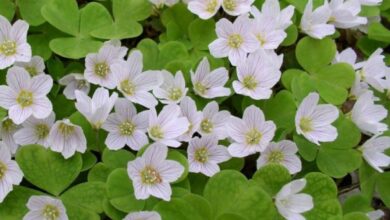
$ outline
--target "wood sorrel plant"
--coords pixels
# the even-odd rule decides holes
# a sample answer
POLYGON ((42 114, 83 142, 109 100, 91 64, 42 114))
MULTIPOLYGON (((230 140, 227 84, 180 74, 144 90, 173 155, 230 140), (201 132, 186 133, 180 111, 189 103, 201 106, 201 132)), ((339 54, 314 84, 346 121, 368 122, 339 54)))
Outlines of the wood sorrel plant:
POLYGON ((0 0, 0 220, 123 220, 272 220, 276 219, 299 220, 377 220, 390 218, 390 74, 388 46, 390 42, 390 0, 181 0, 0 0))

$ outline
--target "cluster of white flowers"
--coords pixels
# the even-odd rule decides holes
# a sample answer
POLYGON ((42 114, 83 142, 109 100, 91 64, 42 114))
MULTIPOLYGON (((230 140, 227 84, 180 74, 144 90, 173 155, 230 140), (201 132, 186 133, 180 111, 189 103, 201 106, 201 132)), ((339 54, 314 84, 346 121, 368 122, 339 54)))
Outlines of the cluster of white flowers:
MULTIPOLYGON (((210 19, 222 7, 227 14, 238 17, 232 22, 225 18, 220 19, 216 24, 217 39, 209 45, 210 54, 216 58, 227 58, 235 68, 238 76, 229 84, 229 70, 223 67, 212 70, 208 59, 204 56, 195 69, 191 71, 189 80, 193 87, 187 85, 183 72, 172 73, 166 70, 143 70, 143 53, 139 50, 132 50, 126 58, 128 50, 117 40, 106 41, 98 52, 86 55, 84 73, 70 73, 59 80, 58 84, 64 86, 63 93, 66 98, 74 100, 77 111, 82 114, 95 130, 102 129, 108 132, 105 144, 109 150, 118 150, 127 147, 134 151, 144 151, 141 156, 128 163, 127 171, 133 185, 135 198, 146 199, 152 196, 169 201, 172 193, 171 184, 180 179, 185 167, 177 161, 167 159, 169 147, 179 148, 186 142, 189 172, 200 173, 211 177, 220 171, 219 165, 233 157, 240 158, 259 153, 257 168, 273 163, 285 166, 291 175, 301 171, 302 163, 298 154, 298 146, 291 140, 273 141, 277 128, 275 123, 267 119, 259 107, 252 105, 245 109, 241 118, 234 116, 227 110, 221 108, 215 98, 230 96, 234 92, 255 100, 268 99, 272 96, 273 88, 280 80, 283 57, 275 52, 287 36, 286 29, 292 24, 293 6, 281 9, 278 0, 266 0, 260 10, 253 6, 253 0, 189 0, 188 9, 203 19, 210 19), (201 111, 197 108, 194 96, 210 100, 201 111), (230 142, 228 148, 219 143, 226 139, 230 142), (94 95, 89 96, 90 89, 94 95)), ((48 97, 53 85, 53 79, 45 70, 43 59, 37 56, 31 57, 31 49, 26 40, 28 24, 19 20, 12 25, 0 15, 0 69, 8 68, 6 78, 7 85, 0 85, 0 106, 8 111, 8 115, 0 124, 0 202, 24 176, 12 156, 21 145, 38 144, 55 152, 61 153, 66 160, 77 152, 84 153, 87 149, 87 141, 82 128, 66 118, 56 120, 52 104, 48 97)), ((360 147, 364 159, 379 172, 390 164, 390 157, 384 153, 390 146, 390 137, 381 136, 389 127, 381 121, 389 114, 384 106, 375 103, 377 99, 373 91, 390 94, 390 68, 386 66, 382 48, 375 51, 367 60, 357 63, 357 54, 349 48, 336 54, 333 63, 348 63, 356 70, 356 80, 350 95, 357 100, 348 116, 365 135, 373 136, 360 147)), ((303 32, 314 38, 321 39, 335 33, 336 28, 357 28, 367 23, 367 19, 359 16, 361 5, 378 4, 379 0, 330 0, 313 10, 313 1, 309 0, 304 10, 300 25, 303 32)), ((338 136, 338 130, 332 125, 340 116, 339 108, 330 104, 322 104, 318 92, 310 92, 299 105, 295 117, 295 132, 318 146, 325 142, 333 142, 338 136)), ((280 214, 287 219, 305 219, 301 214, 313 208, 312 196, 301 192, 307 183, 304 178, 286 184, 275 197, 275 204, 280 214)), ((60 200, 48 197, 32 196, 27 205, 29 211, 24 220, 41 218, 67 219, 65 207, 60 200)), ((138 219, 161 220, 160 215, 155 212, 138 212, 127 215, 125 220, 138 219)), ((175 5, 176 0, 151 0, 158 7, 175 5)))

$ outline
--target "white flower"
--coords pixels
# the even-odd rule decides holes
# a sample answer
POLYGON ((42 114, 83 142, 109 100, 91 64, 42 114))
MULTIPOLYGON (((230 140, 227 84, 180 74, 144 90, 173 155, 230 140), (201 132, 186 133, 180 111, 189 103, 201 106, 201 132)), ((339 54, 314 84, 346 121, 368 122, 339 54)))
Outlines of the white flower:
POLYGON ((168 149, 165 145, 154 143, 147 148, 143 155, 128 163, 127 170, 129 176, 133 183, 134 192, 137 199, 147 199, 151 195, 164 200, 169 201, 172 193, 170 183, 176 181, 184 173, 184 167, 178 162, 171 160, 166 160, 168 149))
POLYGON ((19 166, 16 162, 12 160, 11 155, 8 148, 7 147, 3 142, 0 142, 0 204, 4 201, 5 197, 13 190, 13 185, 19 185, 21 182, 23 178, 23 174, 19 167, 19 166))
POLYGON ((267 19, 269 21, 266 21, 275 25, 274 27, 275 29, 284 30, 289 27, 292 23, 291 19, 294 13, 294 6, 290 5, 282 10, 280 10, 280 7, 279 0, 266 0, 263 4, 261 9, 261 13, 256 6, 252 6, 251 10, 251 14, 256 18, 263 17, 262 21, 263 20, 267 19))
POLYGON ((349 47, 340 52, 336 52, 336 54, 334 60, 333 59, 332 63, 346 63, 351 65, 354 69, 358 69, 358 67, 356 64, 357 59, 357 55, 355 51, 351 48, 349 47))
POLYGON ((49 133, 51 128, 54 123, 55 119, 55 114, 52 112, 47 118, 43 119, 37 119, 32 116, 22 123, 23 128, 19 129, 14 135, 14 139, 16 143, 20 145, 37 144, 41 145, 47 148, 49 147, 48 138, 49 133))
POLYGON ((372 6, 380 5, 382 2, 382 0, 360 0, 360 3, 361 5, 372 6))
POLYGON ((15 154, 17 149, 18 149, 19 145, 15 142, 14 135, 18 130, 21 126, 14 123, 13 122, 9 117, 5 117, 1 122, 0 131, 0 138, 9 149, 9 151, 13 154, 15 154))
POLYGON ((48 117, 52 110, 52 105, 50 101, 46 96, 50 91, 53 85, 53 81, 50 75, 43 74, 32 77, 31 78, 27 71, 20 67, 13 67, 8 70, 6 78, 8 86, 0 85, 0 106, 8 110, 9 117, 17 124, 20 124, 32 115, 37 118, 40 119, 48 117))
POLYGON ((17 20, 12 26, 6 18, 0 15, 0 69, 4 69, 12 65, 17 61, 22 62, 29 62, 31 58, 31 48, 27 41, 27 34, 29 26, 28 23, 22 20, 17 20))
POLYGON ((390 148, 390 137, 386 136, 378 137, 378 135, 375 135, 368 140, 361 146, 360 150, 362 151, 363 157, 367 162, 369 164, 375 169, 379 172, 383 172, 382 168, 387 168, 390 164, 390 156, 385 155, 385 151, 390 148))
POLYGON ((221 111, 219 111, 219 105, 215 101, 208 103, 204 108, 202 114, 203 112, 203 117, 200 124, 198 131, 202 136, 210 135, 214 135, 217 139, 221 140, 226 138, 228 135, 226 129, 227 120, 230 116, 229 112, 225 110, 221 111))
POLYGON ((67 99, 73 100, 76 99, 75 92, 76 90, 86 93, 84 94, 88 94, 90 90, 90 85, 88 81, 84 78, 84 75, 76 73, 71 73, 66 75, 59 80, 59 84, 65 86, 63 93, 67 99))
POLYGON ((65 207, 60 199, 56 199, 48 196, 31 196, 28 201, 26 205, 29 210, 27 214, 23 217, 23 220, 68 220, 68 218, 65 207))
POLYGON ((95 90, 92 99, 84 93, 77 90, 76 89, 75 94, 77 101, 75 104, 76 107, 79 112, 84 115, 94 128, 100 128, 103 123, 105 122, 115 103, 119 95, 115 92, 110 96, 108 90, 101 87, 95 90))
POLYGON ((256 51, 258 48, 258 42, 255 36, 251 32, 251 28, 250 21, 247 15, 240 16, 232 23, 225 18, 220 19, 216 24, 216 31, 218 38, 209 45, 210 52, 214 57, 219 58, 228 57, 231 64, 235 66, 242 60, 246 57, 247 54, 256 51))
POLYGON ((37 75, 44 74, 45 66, 43 58, 39 56, 33 56, 30 61, 26 62, 15 62, 15 64, 13 65, 24 68, 32 77, 37 75))
POLYGON ((148 133, 150 138, 157 142, 169 146, 174 147, 178 147, 182 144, 176 139, 180 136, 187 132, 190 124, 186 117, 181 116, 181 111, 179 106, 175 104, 171 104, 163 107, 158 116, 155 109, 149 109, 149 122, 148 133))
POLYGON ((116 58, 121 59, 122 59, 126 56, 128 49, 127 47, 123 46, 121 46, 121 41, 117 39, 112 39, 114 40, 105 41, 103 45, 104 46, 113 46, 115 51, 114 52, 114 57, 116 54, 116 58))
POLYGON ((269 18, 264 16, 260 16, 252 20, 252 26, 251 31, 256 37, 258 42, 259 48, 266 49, 271 49, 273 50, 278 48, 279 46, 287 36, 288 35, 284 32, 285 31, 280 29, 276 29, 276 21, 272 20, 269 20, 269 18))
POLYGON ((161 70, 161 74, 163 78, 163 83, 159 86, 161 87, 156 88, 153 90, 153 94, 164 104, 176 104, 180 102, 182 98, 187 94, 188 88, 186 88, 185 81, 182 71, 178 71, 174 76, 169 72, 165 70, 161 70))
POLYGON ((85 59, 85 66, 86 68, 84 72, 84 76, 87 81, 94 84, 111 89, 115 88, 117 81, 116 77, 111 67, 112 65, 121 61, 126 53, 124 53, 120 46, 114 46, 113 42, 109 42, 111 43, 106 43, 99 49, 98 53, 92 53, 87 55, 85 59))
POLYGON ((381 17, 379 16, 369 16, 371 17, 367 17, 367 23, 359 26, 357 28, 358 30, 366 34, 368 34, 368 28, 372 23, 376 23, 381 21, 381 17))
POLYGON ((271 121, 266 121, 263 112, 257 106, 251 105, 245 109, 242 119, 232 116, 229 120, 227 128, 228 135, 235 141, 227 148, 230 154, 235 157, 245 157, 249 155, 264 151, 273 138, 276 130, 276 125, 271 121))
POLYGON ((133 212, 128 214, 123 220, 161 220, 161 217, 159 213, 155 211, 141 211, 137 212, 133 212))
POLYGON ((115 106, 115 113, 110 114, 105 122, 102 127, 105 130, 109 132, 109 133, 105 141, 105 143, 109 149, 113 150, 117 150, 122 148, 126 145, 132 149, 137 151, 149 142, 146 134, 146 130, 148 126, 148 119, 149 111, 144 111, 137 114, 137 111, 135 107, 128 99, 121 98, 116 101, 115 106))
POLYGON ((366 213, 367 217, 371 220, 378 220, 382 219, 385 215, 385 213, 381 210, 373 210, 375 211, 371 211, 366 213))
POLYGON ((223 8, 226 13, 230 15, 235 16, 243 15, 249 12, 251 8, 251 6, 254 2, 256 0, 223 0, 222 5, 223 8))
POLYGON ((142 72, 143 66, 143 58, 142 54, 139 50, 135 50, 130 53, 126 62, 123 61, 112 66, 112 71, 116 74, 117 80, 117 87, 120 92, 128 99, 134 103, 139 104, 148 108, 152 108, 158 104, 156 98, 148 91, 150 91, 158 87, 162 84, 162 79, 161 74, 157 71, 150 71, 142 72))
POLYGON ((237 65, 237 72, 238 80, 233 81, 233 86, 235 93, 243 95, 248 96, 255 100, 266 99, 270 98, 272 93, 272 88, 279 80, 281 76, 280 68, 283 61, 283 55, 278 56, 274 51, 269 51, 259 50, 251 54, 245 59, 237 65))
POLYGON ((313 202, 313 198, 309 194, 303 193, 298 193, 303 190, 306 185, 306 179, 297 179, 299 180, 294 180, 287 184, 283 186, 281 190, 276 194, 275 199, 275 204, 277 208, 279 213, 287 220, 303 220, 306 218, 300 214, 310 210, 314 207, 313 202))
POLYGON ((360 79, 368 84, 378 91, 383 92, 384 90, 383 86, 384 86, 385 81, 385 77, 389 72, 390 74, 390 68, 386 66, 385 62, 384 61, 385 56, 380 54, 382 54, 384 49, 378 48, 367 60, 358 64, 361 68, 356 72, 360 75, 360 79))
POLYGON ((218 164, 226 161, 231 158, 226 147, 218 144, 218 139, 211 135, 200 138, 196 137, 190 140, 189 145, 187 151, 188 155, 189 169, 190 172, 198 173, 202 173, 208 176, 212 176, 220 171, 218 164))
POLYGON ((186 141, 186 142, 190 141, 193 135, 199 128, 202 118, 203 115, 201 111, 197 111, 197 107, 195 101, 189 97, 187 96, 182 99, 182 100, 180 104, 180 107, 182 115, 188 119, 189 123, 189 127, 187 131, 177 139, 181 140, 179 141, 186 141))
POLYGON ((229 75, 227 69, 223 67, 218 68, 210 72, 210 66, 209 62, 205 56, 196 69, 195 74, 191 69, 191 79, 195 93, 201 97, 209 99, 218 97, 229 96, 231 92, 229 88, 225 88, 224 86, 229 79, 229 75))
POLYGON ((220 8, 223 0, 190 0, 188 4, 188 10, 197 15, 202 19, 206 20, 214 16, 220 8))
POLYGON ((374 96, 372 91, 367 91, 359 97, 354 105, 350 114, 352 120, 363 133, 370 136, 381 133, 387 130, 388 126, 384 123, 379 122, 387 117, 388 112, 385 107, 381 105, 377 105, 373 102, 378 99, 374 96))
POLYGON ((325 1, 323 5, 317 8, 313 11, 313 4, 312 0, 308 0, 302 17, 300 25, 303 32, 314 38, 321 39, 327 36, 331 35, 335 33, 335 29, 334 25, 330 24, 327 24, 328 21, 331 15, 331 11, 329 7, 329 5, 327 1, 325 1))
POLYGON ((367 22, 367 18, 358 16, 361 10, 361 6, 359 0, 331 0, 329 4, 329 6, 331 10, 331 15, 328 21, 336 26, 334 27, 346 29, 356 27, 360 25, 368 23, 367 22))
POLYGON ((301 161, 297 155, 298 149, 297 145, 293 142, 288 140, 283 140, 276 143, 272 141, 262 153, 257 161, 257 167, 258 169, 268 164, 273 163, 279 164, 287 168, 290 174, 295 174, 301 171, 302 167, 301 161))
POLYGON ((335 140, 338 135, 337 130, 334 126, 330 125, 338 118, 339 114, 338 108, 330 104, 318 104, 319 100, 319 96, 318 93, 311 92, 307 97, 305 97, 302 101, 298 108, 295 118, 295 124, 297 133, 303 135, 306 139, 315 144, 320 145, 319 141, 320 142, 331 142, 335 140))
POLYGON ((86 140, 85 136, 81 127, 72 123, 68 119, 64 119, 56 122, 52 127, 50 131, 48 140, 50 148, 53 151, 61 153, 65 159, 67 159, 74 155, 76 151, 82 153, 86 152, 86 140))

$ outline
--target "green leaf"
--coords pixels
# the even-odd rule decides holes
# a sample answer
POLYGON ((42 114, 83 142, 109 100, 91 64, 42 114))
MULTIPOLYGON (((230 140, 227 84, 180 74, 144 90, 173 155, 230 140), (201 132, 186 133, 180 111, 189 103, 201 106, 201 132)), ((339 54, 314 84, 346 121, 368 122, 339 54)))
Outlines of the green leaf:
POLYGON ((374 22, 376 23, 371 23, 368 28, 368 38, 371 39, 383 42, 390 43, 390 30, 388 29, 380 23, 378 22, 374 22))
POLYGON ((74 38, 70 37, 72 38, 57 38, 50 41, 49 45, 51 49, 51 50, 57 54, 66 58, 77 59, 85 57, 88 53, 97 52, 102 45, 102 42, 91 39, 78 38, 74 38))
POLYGON ((112 168, 111 168, 107 166, 103 163, 99 162, 88 172, 88 181, 97 181, 106 182, 109 175, 112 171, 112 168))
POLYGON ((188 26, 189 28, 191 22, 195 19, 195 15, 193 14, 188 10, 186 5, 182 3, 180 3, 172 6, 165 10, 161 16, 161 21, 164 26, 167 27, 170 22, 174 22, 177 26, 181 35, 188 35, 188 26))
POLYGON ((15 12, 15 4, 10 0, 0 0, 0 5, 3 7, 0 7, 0 15, 6 17, 10 22, 14 16, 15 12))
POLYGON ((371 211, 372 210, 371 205, 371 201, 366 197, 360 194, 356 194, 358 195, 353 195, 347 198, 344 203, 343 206, 343 213, 345 214, 358 211, 367 212, 371 211))
MULTIPOLYGON (((42 16, 52 25, 58 29, 73 36, 77 36, 79 32, 79 13, 78 6, 76 0, 52 0, 42 7, 41 12, 42 16)), ((73 46, 77 48, 79 46, 73 46)))
POLYGON ((204 191, 204 197, 209 201, 214 212, 213 213, 214 218, 217 218, 225 213, 235 213, 243 216, 249 219, 272 219, 276 216, 276 211, 271 198, 265 191, 254 182, 248 182, 245 176, 237 171, 225 170, 218 173, 211 178, 207 184, 204 191))
POLYGON ((98 3, 92 2, 88 4, 85 7, 80 10, 80 35, 85 38, 89 37, 89 34, 94 30, 106 25, 112 24, 112 19, 110 14, 104 6, 98 3))
POLYGON ((361 138, 361 134, 359 129, 357 127, 352 121, 341 115, 333 124, 336 128, 338 132, 338 135, 335 141, 331 142, 325 142, 321 144, 321 147, 336 149, 350 149, 357 146, 360 142, 361 138))
POLYGON ((360 186, 362 194, 371 199, 373 196, 378 176, 380 174, 364 161, 363 162, 359 170, 359 174, 360 186))
POLYGON ((210 219, 210 206, 207 201, 201 197, 192 194, 188 194, 181 198, 172 198, 169 202, 163 201, 159 202, 153 209, 158 212, 162 217, 164 219, 169 219, 192 220, 197 220, 210 219), (209 217, 204 219, 204 214, 203 216, 202 213, 207 215, 209 217))
POLYGON ((314 161, 317 156, 318 149, 319 147, 313 143, 307 140, 302 136, 295 134, 293 137, 294 142, 296 143, 298 147, 299 153, 306 161, 314 161))
POLYGON ((27 36, 28 42, 31 45, 32 49, 32 54, 34 55, 38 55, 42 57, 45 60, 49 59, 52 54, 52 52, 47 41, 48 37, 47 35, 43 34, 32 34, 27 36))
POLYGON ((42 16, 41 13, 41 9, 45 4, 49 2, 48 0, 33 0, 35 1, 27 0, 18 0, 18 5, 20 13, 23 19, 27 21, 30 24, 28 25, 37 26, 45 22, 45 20, 42 16))
POLYGON ((82 155, 82 159, 83 163, 82 170, 80 171, 85 171, 90 169, 91 168, 96 164, 97 160, 96 156, 94 154, 89 151, 88 151, 83 154, 82 155))
POLYGON ((219 220, 249 220, 243 216, 237 214, 231 213, 225 213, 221 215, 216 219, 219 220))
POLYGON ((128 162, 135 159, 135 156, 129 151, 121 149, 116 151, 110 150, 107 148, 106 148, 103 153, 102 156, 102 160, 106 166, 113 168, 126 168, 128 162))
POLYGON ((268 120, 272 120, 277 126, 279 128, 283 128, 293 130, 295 126, 294 124, 294 120, 297 108, 295 102, 293 95, 289 91, 283 90, 279 92, 274 96, 270 99, 264 101, 260 107, 264 112, 265 116, 268 120))
POLYGON ((298 37, 298 30, 297 26, 293 24, 294 25, 290 25, 285 31, 287 33, 287 37, 285 38, 281 44, 281 46, 288 46, 293 45, 296 41, 298 37))
POLYGON ((32 189, 21 186, 14 186, 14 189, 10 192, 2 203, 0 203, 0 215, 2 220, 18 220, 23 219, 24 215, 28 212, 28 209, 26 205, 30 197, 34 195, 43 195, 43 193, 32 189))
POLYGON ((149 1, 139 0, 114 0, 113 3, 113 14, 116 20, 121 20, 126 21, 131 20, 140 21, 145 19, 149 17, 152 12, 152 5, 149 1))
POLYGON ((124 219, 127 214, 127 213, 122 212, 118 210, 110 204, 110 202, 106 199, 103 203, 104 212, 107 216, 113 220, 120 220, 124 219))
POLYGON ((359 212, 352 212, 354 213, 349 213, 344 216, 343 219, 344 220, 370 220, 370 219, 365 213, 359 212))
POLYGON ((147 38, 142 40, 138 43, 137 48, 138 49, 142 52, 144 59, 143 58, 144 70, 156 69, 160 68, 158 66, 158 62, 159 50, 158 46, 156 42, 150 39, 147 38), (147 59, 144 58, 146 58, 147 56, 147 59))
POLYGON ((93 220, 100 220, 100 219, 99 215, 94 212, 77 205, 71 204, 73 203, 64 202, 64 207, 65 205, 67 215, 69 219, 74 220, 86 220, 84 219, 93 220))
POLYGON ((308 74, 300 74, 302 75, 293 78, 292 81, 291 86, 291 90, 295 98, 298 102, 300 102, 311 92, 316 91, 316 89, 313 81, 309 76, 308 74))
POLYGON ((318 154, 316 162, 319 169, 323 172, 328 175, 336 178, 340 178, 355 170, 359 168, 362 162, 362 158, 360 152, 353 149, 349 149, 341 150, 329 148, 321 147, 318 154))
POLYGON ((313 73, 320 70, 332 61, 336 53, 336 45, 334 41, 330 38, 325 38, 321 40, 315 39, 309 37, 305 37, 299 41, 296 48, 296 55, 298 63, 306 70, 311 73, 313 73))
POLYGON ((189 37, 192 43, 193 47, 199 50, 208 50, 208 46, 215 38, 216 40, 215 27, 215 21, 211 19, 207 20, 195 19, 196 20, 192 21, 188 28, 189 37))
POLYGON ((137 200, 134 195, 134 191, 133 189, 132 182, 128 176, 126 169, 122 168, 118 168, 113 171, 109 176, 107 180, 107 193, 110 203, 117 209, 121 211, 126 213, 139 210, 142 210, 145 205, 145 200, 137 200))
POLYGON ((92 31, 90 34, 94 37, 102 39, 120 39, 133 38, 139 36, 142 32, 142 24, 141 26, 138 22, 131 20, 129 20, 125 22, 117 22, 107 25, 101 27, 92 31))
POLYGON ((370 39, 366 36, 362 36, 358 41, 357 43, 357 47, 367 56, 371 55, 377 48, 385 48, 388 44, 386 43, 370 39))
POLYGON ((303 192, 308 194, 313 197, 314 208, 308 212, 304 213, 305 219, 327 220, 333 217, 342 217, 342 211, 341 206, 337 198, 337 188, 335 184, 331 178, 321 173, 310 173, 304 177, 307 181, 306 187, 304 188, 303 192))
POLYGON ((281 80, 282 83, 285 88, 291 91, 292 83, 292 81, 295 77, 299 77, 301 75, 307 75, 306 72, 303 71, 299 69, 289 69, 285 71, 284 71, 282 75, 281 80))
POLYGON ((278 164, 270 164, 261 168, 257 171, 255 173, 252 178, 252 180, 256 182, 256 184, 258 184, 272 197, 276 195, 284 185, 288 183, 291 179, 291 177, 288 170, 283 166, 278 164))
POLYGON ((390 172, 386 172, 380 174, 377 181, 377 189, 380 196, 380 197, 387 207, 390 207, 390 172))
POLYGON ((98 213, 103 213, 103 202, 106 197, 106 187, 104 183, 100 182, 85 182, 87 183, 82 183, 71 188, 61 195, 61 200, 70 204, 85 208, 98 213))
POLYGON ((181 60, 188 58, 188 53, 186 48, 184 44, 180 42, 176 41, 171 41, 169 42, 164 44, 160 46, 160 51, 158 60, 161 67, 165 66, 165 65, 174 60, 180 59, 181 60))
POLYGON ((82 167, 82 160, 80 154, 76 154, 72 157, 66 160, 58 153, 53 152, 38 145, 27 145, 19 149, 16 154, 16 160, 24 174, 24 177, 30 182, 36 186, 54 195, 58 195, 70 185, 76 178, 79 174, 82 167))

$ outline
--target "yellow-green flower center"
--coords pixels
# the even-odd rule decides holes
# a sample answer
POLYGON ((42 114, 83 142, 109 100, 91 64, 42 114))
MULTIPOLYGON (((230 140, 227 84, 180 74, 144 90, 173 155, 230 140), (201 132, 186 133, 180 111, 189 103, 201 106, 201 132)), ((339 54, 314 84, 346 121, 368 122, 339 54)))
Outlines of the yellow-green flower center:
POLYGON ((283 152, 279 150, 275 150, 275 151, 270 152, 268 156, 268 158, 267 158, 269 163, 280 163, 284 160, 284 156, 283 152))
POLYGON ((208 151, 206 147, 204 147, 197 149, 195 152, 194 159, 199 162, 202 163, 204 163, 208 161, 208 157, 209 157, 208 151))
POLYGON ((236 49, 240 47, 241 46, 243 42, 243 38, 242 37, 240 34, 233 34, 228 37, 228 42, 227 42, 229 47, 236 49))
POLYGON ((75 127, 71 125, 69 125, 65 123, 61 122, 58 127, 59 130, 61 134, 65 137, 69 136, 74 133, 74 131, 75 127))
POLYGON ((249 145, 255 145, 259 144, 260 141, 262 137, 262 133, 260 132, 256 129, 251 129, 253 130, 248 131, 245 136, 246 138, 246 143, 249 145))
POLYGON ((157 126, 153 126, 150 130, 150 135, 155 138, 160 139, 162 139, 164 136, 164 134, 160 126, 156 125, 157 126))
POLYGON ((14 41, 5 41, 1 43, 0 44, 0 54, 4 54, 6 56, 11 56, 15 54, 16 54, 17 50, 16 52, 16 42, 14 41))
POLYGON ((78 81, 77 82, 77 86, 76 84, 77 89, 82 89, 87 85, 87 81, 85 80, 80 80, 78 81))
POLYGON ((336 21, 336 17, 332 16, 330 16, 328 20, 329 23, 332 23, 336 21))
POLYGON ((174 101, 176 101, 180 99, 182 97, 183 93, 181 89, 179 88, 171 88, 169 91, 169 98, 174 101))
POLYGON ((216 0, 209 0, 206 6, 206 11, 210 13, 213 13, 216 9, 216 8, 218 5, 218 1, 216 0))
POLYGON ((31 75, 29 76, 36 76, 38 73, 36 67, 32 66, 27 66, 25 67, 24 67, 26 71, 31 75))
POLYGON ((25 90, 21 90, 16 100, 18 104, 24 108, 25 107, 31 106, 33 103, 33 96, 32 92, 27 91, 25 90))
POLYGON ((43 210, 43 215, 45 218, 45 220, 54 220, 58 219, 58 218, 60 214, 60 213, 57 207, 56 207, 52 205, 46 205, 44 209, 43 210))
POLYGON ((213 130, 213 125, 211 121, 207 119, 203 119, 205 120, 202 120, 201 125, 200 124, 201 130, 205 133, 211 133, 213 130))
POLYGON ((130 96, 134 95, 136 87, 135 86, 130 80, 125 80, 121 82, 120 85, 121 90, 126 94, 130 96))
POLYGON ((243 83, 244 87, 250 90, 252 90, 256 88, 257 86, 257 82, 254 76, 250 75, 246 76, 243 79, 243 83))
POLYGON ((103 62, 104 63, 99 63, 95 64, 95 74, 102 78, 105 78, 107 75, 109 71, 109 65, 108 67, 107 63, 103 62))
POLYGON ((198 83, 195 83, 194 88, 196 92, 202 95, 203 95, 205 94, 207 90, 206 86, 200 83, 201 82, 196 82, 198 83))
POLYGON ((304 132, 309 132, 313 130, 312 124, 312 120, 310 118, 302 117, 300 121, 300 125, 299 123, 300 129, 304 132))
POLYGON ((37 124, 35 127, 35 131, 36 135, 39 139, 43 139, 46 138, 50 131, 49 127, 45 124, 37 124))
POLYGON ((237 6, 236 0, 224 0, 223 3, 225 9, 229 11, 234 11, 237 6))
POLYGON ((126 136, 131 136, 135 130, 136 126, 131 122, 127 121, 119 125, 120 134, 126 136))
POLYGON ((260 45, 264 45, 266 43, 266 39, 260 34, 257 34, 256 37, 260 44, 260 45))
POLYGON ((11 119, 8 118, 2 122, 2 130, 6 132, 10 132, 14 130, 15 128, 16 130, 16 126, 11 119))
POLYGON ((364 81, 366 77, 365 71, 362 69, 358 71, 357 70, 357 74, 359 74, 361 80, 364 81))
POLYGON ((7 167, 4 163, 0 161, 0 180, 2 180, 5 175, 6 171, 7 171, 7 167))
POLYGON ((160 183, 162 182, 161 176, 159 174, 154 168, 147 166, 149 167, 145 167, 144 170, 141 171, 141 177, 142 183, 147 184, 151 184, 149 185, 160 183))

